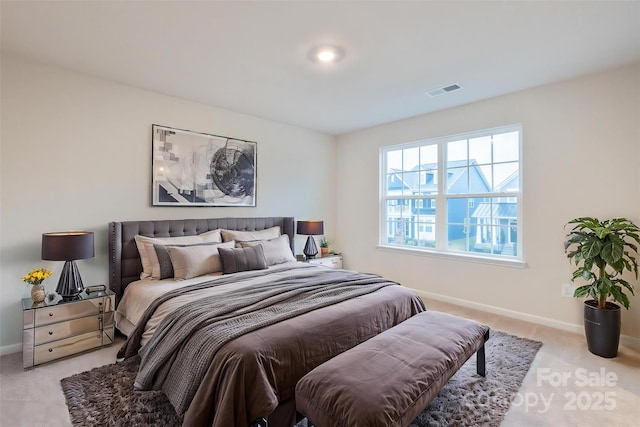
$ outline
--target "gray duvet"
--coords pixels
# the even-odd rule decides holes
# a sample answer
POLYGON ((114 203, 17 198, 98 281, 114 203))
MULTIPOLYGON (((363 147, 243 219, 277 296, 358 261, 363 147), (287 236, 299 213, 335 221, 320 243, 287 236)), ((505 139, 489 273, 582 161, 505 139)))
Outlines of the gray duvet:
MULTIPOLYGON (((292 398, 295 384, 305 373, 337 354, 423 310, 424 306, 415 293, 377 276, 322 268, 297 268, 285 277, 263 272, 243 275, 242 281, 264 275, 260 283, 203 299, 179 308, 165 317, 153 336, 140 352, 142 360, 135 387, 142 390, 162 389, 179 414, 185 414, 185 425, 243 426, 260 417, 267 417, 282 401, 292 398)), ((145 322, 162 302, 186 292, 239 279, 234 275, 187 287, 164 295, 149 308, 121 351, 121 356, 130 356, 136 353, 145 322)))

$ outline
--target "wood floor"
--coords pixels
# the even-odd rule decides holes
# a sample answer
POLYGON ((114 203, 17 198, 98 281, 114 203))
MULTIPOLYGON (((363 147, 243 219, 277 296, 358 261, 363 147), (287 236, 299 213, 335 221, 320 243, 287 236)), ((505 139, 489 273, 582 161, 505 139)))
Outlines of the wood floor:
MULTIPOLYGON (((640 351, 622 346, 616 359, 604 359, 587 352, 584 336, 526 322, 430 300, 427 308, 446 312, 477 320, 497 330, 544 342, 521 388, 503 422, 502 427, 549 426, 596 426, 600 427, 619 426, 640 426, 640 351)), ((121 341, 113 346, 24 371, 21 352, 0 357, 0 426, 47 426, 62 427, 71 425, 64 398, 59 383, 62 378, 113 362, 121 341)))

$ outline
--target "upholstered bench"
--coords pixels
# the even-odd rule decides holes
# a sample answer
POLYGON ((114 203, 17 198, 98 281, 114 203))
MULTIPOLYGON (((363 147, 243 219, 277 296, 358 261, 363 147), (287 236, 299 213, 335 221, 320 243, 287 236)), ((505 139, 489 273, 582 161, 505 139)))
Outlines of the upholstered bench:
POLYGON ((484 344, 489 337, 489 328, 477 322, 448 314, 432 311, 425 311, 333 358, 308 373, 297 383, 295 392, 296 409, 317 427, 406 427, 423 411, 457 370, 477 351, 477 374, 485 376, 484 344))

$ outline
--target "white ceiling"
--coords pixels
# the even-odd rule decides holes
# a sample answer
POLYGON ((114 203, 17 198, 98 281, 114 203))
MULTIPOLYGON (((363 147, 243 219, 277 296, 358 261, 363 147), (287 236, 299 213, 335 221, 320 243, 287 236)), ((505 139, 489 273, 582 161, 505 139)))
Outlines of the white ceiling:
POLYGON ((581 75, 617 67, 640 60, 640 2, 584 1, 543 2, 537 1, 372 1, 289 1, 285 2, 205 1, 1 1, 2 51, 121 83, 335 135, 581 75), (341 45, 347 53, 344 59, 331 67, 310 62, 306 55, 312 47, 325 43, 341 45), (431 99, 424 92, 456 82, 464 89, 431 99))

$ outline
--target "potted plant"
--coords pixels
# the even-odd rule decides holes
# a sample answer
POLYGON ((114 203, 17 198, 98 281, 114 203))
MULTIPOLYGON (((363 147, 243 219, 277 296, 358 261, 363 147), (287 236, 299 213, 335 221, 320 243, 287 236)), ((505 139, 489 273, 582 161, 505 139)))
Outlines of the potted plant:
POLYGON ((577 268, 573 273, 572 281, 579 279, 588 283, 575 288, 574 297, 588 297, 584 304, 584 317, 585 333, 590 353, 609 358, 617 356, 621 324, 621 312, 619 304, 629 309, 629 299, 624 292, 628 290, 633 296, 634 286, 623 278, 623 272, 630 271, 638 280, 638 264, 636 259, 640 242, 640 228, 626 218, 617 218, 601 221, 596 218, 582 217, 569 221, 568 226, 573 225, 566 237, 565 252, 570 262, 574 262, 577 268))
POLYGON ((324 235, 319 241, 321 249, 321 256, 326 256, 329 252, 329 244, 330 244, 328 240, 324 235))

